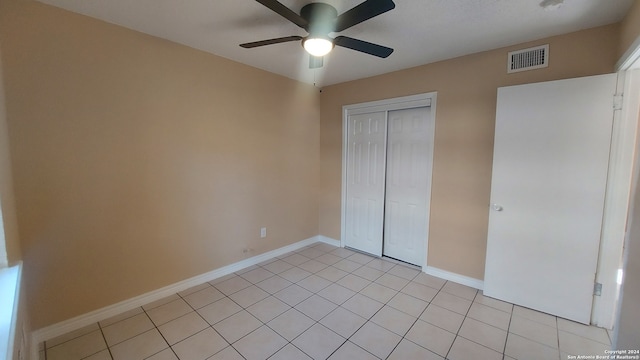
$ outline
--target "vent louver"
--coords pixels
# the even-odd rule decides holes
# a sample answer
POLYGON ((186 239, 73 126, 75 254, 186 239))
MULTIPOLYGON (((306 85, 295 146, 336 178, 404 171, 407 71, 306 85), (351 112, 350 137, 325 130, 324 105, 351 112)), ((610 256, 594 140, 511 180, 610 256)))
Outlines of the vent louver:
POLYGON ((549 44, 510 52, 509 51, 508 56, 507 72, 511 73, 536 69, 543 68, 548 66, 549 50, 549 44))

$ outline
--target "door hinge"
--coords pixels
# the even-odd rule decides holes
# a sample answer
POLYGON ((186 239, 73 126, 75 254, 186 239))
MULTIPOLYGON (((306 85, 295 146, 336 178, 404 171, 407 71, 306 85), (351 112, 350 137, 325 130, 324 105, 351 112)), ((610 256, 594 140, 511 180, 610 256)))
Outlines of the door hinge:
POLYGON ((613 109, 616 110, 622 110, 623 104, 623 94, 617 94, 613 96, 613 109))
POLYGON ((594 283, 594 288, 593 295, 596 296, 601 296, 602 290, 602 284, 597 282, 594 283))

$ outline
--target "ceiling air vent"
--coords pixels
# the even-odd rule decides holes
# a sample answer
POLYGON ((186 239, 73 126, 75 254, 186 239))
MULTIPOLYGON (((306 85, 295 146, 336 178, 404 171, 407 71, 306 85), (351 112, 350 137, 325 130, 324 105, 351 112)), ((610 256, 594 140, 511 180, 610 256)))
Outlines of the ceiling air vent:
POLYGON ((549 44, 545 45, 514 51, 508 53, 508 73, 512 73, 517 72, 530 70, 547 67, 548 66, 549 48, 549 44))

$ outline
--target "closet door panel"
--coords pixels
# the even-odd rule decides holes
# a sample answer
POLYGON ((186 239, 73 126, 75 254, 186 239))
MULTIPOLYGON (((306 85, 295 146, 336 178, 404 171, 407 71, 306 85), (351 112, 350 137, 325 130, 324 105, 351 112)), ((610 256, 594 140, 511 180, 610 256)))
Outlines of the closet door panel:
POLYGON ((425 255, 424 245, 427 239, 428 205, 430 182, 431 147, 428 122, 430 118, 430 108, 426 107, 389 111, 388 140, 386 195, 386 202, 384 233, 384 255, 421 266, 425 255))
POLYGON ((366 114, 350 115, 348 119, 347 180, 346 217, 346 230, 345 245, 352 248, 378 256, 382 255, 384 212, 384 205, 386 153, 386 111, 366 114))

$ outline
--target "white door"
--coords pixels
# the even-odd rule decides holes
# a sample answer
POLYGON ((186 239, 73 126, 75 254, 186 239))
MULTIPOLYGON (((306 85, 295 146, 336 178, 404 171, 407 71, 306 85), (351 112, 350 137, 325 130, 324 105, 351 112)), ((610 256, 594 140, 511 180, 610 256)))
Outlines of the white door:
POLYGON ((424 244, 427 237, 429 189, 430 189, 431 148, 428 122, 431 118, 429 114, 430 108, 426 107, 390 111, 388 115, 387 165, 383 255, 417 265, 422 265, 425 254, 424 244))
POLYGON ((350 115, 348 119, 347 180, 345 246, 360 250, 381 257, 382 249, 384 205, 386 141, 386 111, 366 114, 350 115))
POLYGON ((592 297, 601 229, 613 116, 612 102, 616 84, 616 76, 612 74, 501 88, 498 93, 488 238, 484 287, 485 295, 493 297, 583 323, 590 323, 592 297))

